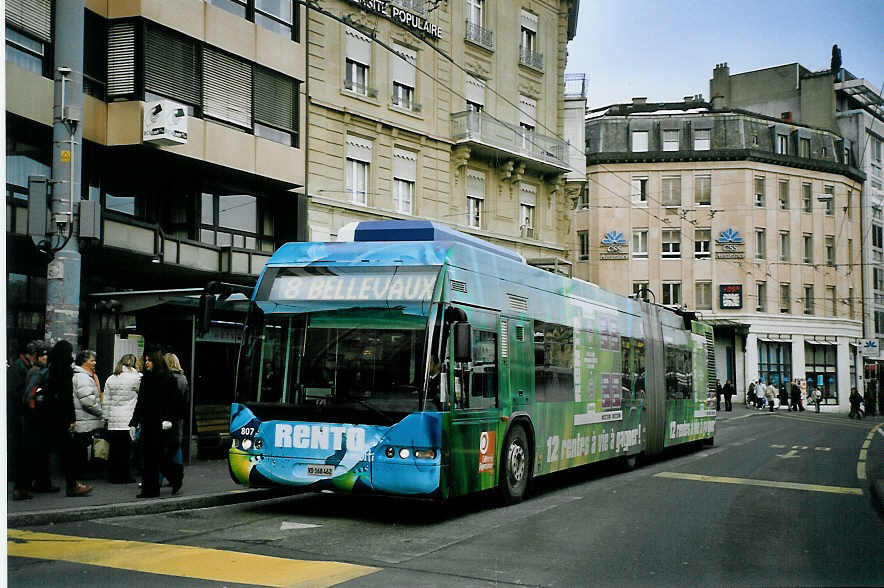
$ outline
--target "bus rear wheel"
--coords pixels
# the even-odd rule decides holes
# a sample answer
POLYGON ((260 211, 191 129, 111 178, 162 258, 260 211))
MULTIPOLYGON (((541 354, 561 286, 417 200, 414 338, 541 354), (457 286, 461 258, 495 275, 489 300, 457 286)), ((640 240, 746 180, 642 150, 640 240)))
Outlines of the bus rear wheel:
POLYGON ((514 425, 506 436, 501 463, 499 483, 499 491, 504 504, 512 504, 520 502, 524 497, 530 475, 530 469, 532 461, 531 452, 529 448, 525 431, 521 425, 514 425))

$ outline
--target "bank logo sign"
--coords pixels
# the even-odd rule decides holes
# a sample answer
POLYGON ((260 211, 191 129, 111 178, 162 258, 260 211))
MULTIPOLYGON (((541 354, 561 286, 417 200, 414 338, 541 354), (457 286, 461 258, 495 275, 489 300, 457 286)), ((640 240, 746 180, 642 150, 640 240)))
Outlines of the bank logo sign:
POLYGON ((437 25, 428 21, 422 16, 405 9, 400 5, 410 5, 414 3, 404 2, 396 2, 384 0, 349 0, 350 3, 358 6, 363 10, 377 15, 405 28, 428 35, 435 39, 441 39, 441 31, 437 25))
POLYGON ((628 258, 628 251, 627 242, 624 237, 623 233, 616 230, 611 230, 606 233, 601 241, 603 247, 600 255, 600 259, 605 260, 616 260, 628 258))
POLYGON ((745 245, 744 240, 736 229, 731 227, 721 232, 716 242, 716 259, 741 259, 745 257, 745 245))

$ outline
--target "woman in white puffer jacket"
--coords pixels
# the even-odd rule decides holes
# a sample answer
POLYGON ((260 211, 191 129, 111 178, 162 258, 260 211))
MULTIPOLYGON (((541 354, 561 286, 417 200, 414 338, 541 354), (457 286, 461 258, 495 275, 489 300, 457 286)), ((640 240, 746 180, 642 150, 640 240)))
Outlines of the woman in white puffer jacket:
POLYGON ((101 406, 101 392, 98 379, 95 373, 96 355, 94 351, 88 350, 81 350, 76 356, 72 379, 73 401, 75 417, 74 433, 72 439, 77 475, 81 477, 87 468, 87 447, 91 446, 93 439, 93 432, 104 427, 104 417, 101 406))
POLYGON ((125 354, 119 360, 112 374, 106 382, 104 395, 103 412, 108 421, 108 439, 110 446, 108 461, 108 480, 112 483, 135 483, 130 470, 130 440, 129 426, 136 404, 142 374, 136 370, 137 359, 135 355, 125 354))

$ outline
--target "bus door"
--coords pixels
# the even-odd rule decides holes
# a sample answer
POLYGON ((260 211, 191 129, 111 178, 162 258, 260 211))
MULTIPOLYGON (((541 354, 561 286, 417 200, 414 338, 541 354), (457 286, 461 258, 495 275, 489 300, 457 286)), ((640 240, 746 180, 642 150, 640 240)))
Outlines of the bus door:
POLYGON ((496 487, 495 452, 499 444, 498 427, 500 421, 499 394, 500 337, 498 331, 498 318, 496 313, 474 309, 469 309, 468 314, 471 330, 471 348, 472 360, 469 364, 453 367, 450 372, 451 386, 451 422, 449 442, 451 465, 450 487, 452 496, 496 487))
POLYGON ((646 393, 647 421, 648 434, 647 439, 647 453, 652 455, 662 451, 664 436, 666 432, 666 398, 663 336, 658 306, 642 302, 642 310, 643 330, 645 337, 645 373, 646 393))

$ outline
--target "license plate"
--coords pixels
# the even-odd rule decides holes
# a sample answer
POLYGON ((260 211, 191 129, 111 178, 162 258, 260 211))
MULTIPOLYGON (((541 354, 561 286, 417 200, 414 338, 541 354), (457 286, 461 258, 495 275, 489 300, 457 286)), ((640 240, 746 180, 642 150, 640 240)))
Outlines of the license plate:
POLYGON ((333 475, 334 470, 334 466, 330 465, 307 465, 307 474, 309 475, 329 477, 333 475))

